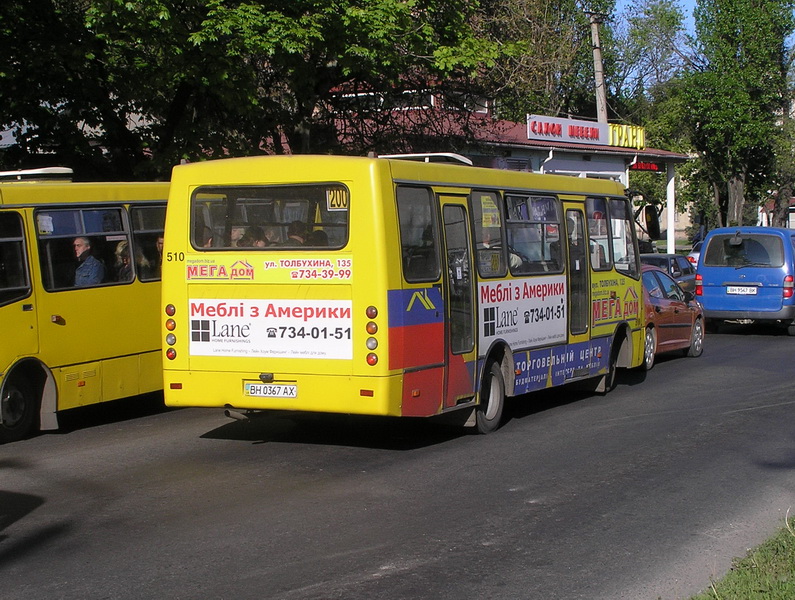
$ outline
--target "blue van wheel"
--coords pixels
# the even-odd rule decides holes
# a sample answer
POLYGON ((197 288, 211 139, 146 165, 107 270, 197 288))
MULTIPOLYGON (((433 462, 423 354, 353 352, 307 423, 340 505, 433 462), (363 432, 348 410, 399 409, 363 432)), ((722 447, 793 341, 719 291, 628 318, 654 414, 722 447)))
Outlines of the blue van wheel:
POLYGON ((787 330, 787 334, 790 336, 795 336, 795 320, 788 325, 787 330))

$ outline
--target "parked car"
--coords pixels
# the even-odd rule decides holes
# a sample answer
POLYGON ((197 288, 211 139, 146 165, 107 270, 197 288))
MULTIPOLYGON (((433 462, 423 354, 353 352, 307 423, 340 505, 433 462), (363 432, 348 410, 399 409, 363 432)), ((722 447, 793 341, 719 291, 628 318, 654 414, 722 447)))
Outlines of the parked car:
POLYGON ((685 356, 697 357, 702 354, 705 337, 703 313, 701 305, 697 302, 693 293, 684 291, 667 273, 655 266, 644 264, 642 268, 642 275, 644 302, 646 321, 644 359, 643 368, 649 370, 654 366, 655 355, 678 350, 683 351, 685 356))
POLYGON ((683 256, 676 254, 640 254, 641 263, 656 266, 667 272, 680 286, 684 291, 695 292, 695 284, 696 268, 683 256))
POLYGON ((723 321, 730 320, 743 323, 756 322, 776 323, 787 328, 789 335, 795 335, 795 231, 783 228, 745 226, 714 229, 708 233, 704 240, 696 281, 696 294, 704 309, 706 324, 709 329, 716 329, 723 321))
POLYGON ((696 267, 697 267, 699 260, 701 249, 704 241, 699 241, 693 245, 691 250, 686 257, 688 261, 696 267))

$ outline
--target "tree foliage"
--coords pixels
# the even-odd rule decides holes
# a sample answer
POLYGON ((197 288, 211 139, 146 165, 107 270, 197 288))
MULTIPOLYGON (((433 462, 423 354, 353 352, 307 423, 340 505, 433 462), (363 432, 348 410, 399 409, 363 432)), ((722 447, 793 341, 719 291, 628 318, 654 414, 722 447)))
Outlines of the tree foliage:
POLYGON ((450 3, 440 0, 293 0, 287 2, 267 0, 13 0, 0 5, 0 124, 14 129, 18 144, 1 157, 5 166, 20 166, 45 153, 55 153, 87 178, 135 178, 167 175, 170 167, 181 159, 196 160, 210 156, 230 156, 263 152, 327 152, 337 146, 333 101, 346 86, 388 87, 398 85, 405 76, 421 72, 427 80, 466 76, 489 64, 497 52, 477 38, 468 24, 477 2, 450 3))
POLYGON ((756 200, 762 197, 774 159, 773 145, 787 88, 782 76, 782 65, 786 60, 786 39, 793 29, 792 4, 790 0, 699 0, 695 13, 695 19, 698 47, 695 66, 685 79, 684 96, 688 110, 686 122, 692 141, 702 160, 718 212, 718 224, 742 224, 746 197, 756 200))

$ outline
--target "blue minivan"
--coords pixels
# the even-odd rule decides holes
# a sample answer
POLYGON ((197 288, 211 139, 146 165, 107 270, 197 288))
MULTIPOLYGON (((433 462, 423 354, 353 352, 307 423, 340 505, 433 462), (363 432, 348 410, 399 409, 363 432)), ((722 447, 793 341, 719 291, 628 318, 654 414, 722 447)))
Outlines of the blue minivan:
POLYGON ((696 296, 703 307, 707 328, 714 330, 725 320, 747 322, 774 322, 786 327, 789 335, 795 335, 795 230, 782 228, 741 226, 714 229, 707 234, 701 249, 696 278, 696 296))

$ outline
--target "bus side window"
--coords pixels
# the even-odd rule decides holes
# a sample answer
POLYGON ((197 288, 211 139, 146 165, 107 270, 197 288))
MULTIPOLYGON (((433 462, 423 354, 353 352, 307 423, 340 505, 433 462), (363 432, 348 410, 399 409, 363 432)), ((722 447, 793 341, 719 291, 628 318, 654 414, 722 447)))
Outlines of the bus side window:
POLYGON ((495 192, 473 191, 470 196, 471 211, 473 222, 473 233, 477 246, 477 263, 478 271, 482 277, 501 277, 506 275, 507 265, 503 240, 501 199, 495 192))
POLYGON ((560 221, 557 203, 555 197, 539 196, 526 196, 506 195, 507 213, 507 233, 510 271, 515 275, 562 271, 563 264, 560 240, 560 221))
POLYGON ((130 218, 132 226, 135 269, 141 281, 155 281, 160 279, 161 273, 166 206, 148 206, 146 207, 133 207, 130 211, 130 218))
POLYGON ((637 255, 633 234, 634 226, 634 217, 626 199, 609 199, 609 205, 611 244, 612 254, 616 269, 637 278, 640 272, 639 259, 637 255))
POLYGON ((586 199, 586 205, 588 226, 590 255, 592 268, 597 271, 608 270, 612 267, 609 257, 607 249, 609 244, 609 230, 607 218, 607 204, 605 198, 594 198, 590 197, 586 199))
POLYGON ((410 282, 438 280, 440 274, 439 262, 438 234, 436 230, 434 204, 431 192, 426 188, 399 186, 396 193, 401 243, 401 254, 404 278, 410 282))

